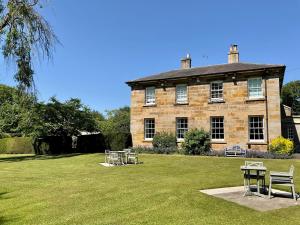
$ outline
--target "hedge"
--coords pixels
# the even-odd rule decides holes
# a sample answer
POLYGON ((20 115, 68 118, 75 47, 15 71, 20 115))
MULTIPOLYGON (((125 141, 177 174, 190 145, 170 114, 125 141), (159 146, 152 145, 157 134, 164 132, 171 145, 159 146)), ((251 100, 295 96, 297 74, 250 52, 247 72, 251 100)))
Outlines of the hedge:
POLYGON ((11 138, 6 138, 0 139, 0 154, 33 154, 34 152, 33 144, 32 142, 32 138, 30 137, 9 137, 11 138))

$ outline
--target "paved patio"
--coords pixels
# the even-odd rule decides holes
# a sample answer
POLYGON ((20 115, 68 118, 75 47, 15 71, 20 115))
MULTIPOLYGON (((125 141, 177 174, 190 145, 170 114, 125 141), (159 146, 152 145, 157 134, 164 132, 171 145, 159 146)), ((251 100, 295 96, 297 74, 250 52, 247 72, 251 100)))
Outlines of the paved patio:
POLYGON ((254 209, 258 211, 263 211, 261 212, 272 210, 290 207, 300 205, 300 202, 293 200, 290 193, 274 189, 272 189, 273 196, 270 200, 267 195, 264 198, 256 196, 248 196, 244 197, 244 186, 240 186, 236 187, 233 187, 213 189, 200 190, 202 193, 216 197, 221 198, 228 201, 233 202, 246 207, 254 209))

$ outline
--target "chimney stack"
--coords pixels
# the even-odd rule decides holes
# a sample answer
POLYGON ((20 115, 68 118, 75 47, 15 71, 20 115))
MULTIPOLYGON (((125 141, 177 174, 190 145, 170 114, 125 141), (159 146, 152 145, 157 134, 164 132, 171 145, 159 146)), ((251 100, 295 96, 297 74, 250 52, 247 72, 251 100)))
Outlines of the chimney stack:
POLYGON ((187 55, 186 57, 181 59, 181 69, 190 69, 191 67, 191 60, 192 62, 190 55, 191 54, 187 54, 187 55))
POLYGON ((237 63, 239 62, 239 58, 238 45, 234 44, 233 43, 230 47, 230 50, 228 54, 228 62, 229 64, 233 63, 237 63))

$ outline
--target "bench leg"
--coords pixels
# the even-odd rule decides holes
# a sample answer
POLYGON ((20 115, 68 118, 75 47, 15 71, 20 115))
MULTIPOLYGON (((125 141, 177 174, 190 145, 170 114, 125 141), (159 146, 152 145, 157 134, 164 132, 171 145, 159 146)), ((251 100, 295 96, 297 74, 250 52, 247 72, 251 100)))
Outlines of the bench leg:
POLYGON ((271 192, 272 180, 270 179, 269 188, 268 192, 269 190, 268 196, 270 200, 271 197, 271 192))
POLYGON ((294 200, 297 200, 297 196, 296 196, 294 184, 290 187, 292 188, 292 193, 294 200))

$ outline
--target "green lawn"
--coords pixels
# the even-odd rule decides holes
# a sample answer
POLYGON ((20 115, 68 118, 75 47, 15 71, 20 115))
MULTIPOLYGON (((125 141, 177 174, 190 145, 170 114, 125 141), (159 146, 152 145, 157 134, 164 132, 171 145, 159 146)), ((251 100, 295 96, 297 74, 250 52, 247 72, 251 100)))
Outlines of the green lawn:
MULTIPOLYGON (((115 225, 132 224, 182 224, 186 225, 217 224, 273 224, 300 224, 300 207, 296 206, 285 209, 262 213, 226 201, 202 194, 197 190, 202 189, 242 185, 242 177, 239 167, 244 163, 244 159, 237 159, 210 157, 198 157, 158 155, 139 155, 143 164, 123 167, 104 168, 97 163, 104 161, 104 154, 91 154, 87 155, 78 155, 54 157, 12 156, 4 155, 0 156, 0 224, 40 225, 47 224, 55 224, 59 225, 68 224, 88 225, 93 224, 111 224, 115 225)), ((292 162, 296 168, 296 181, 300 189, 300 161, 294 160, 264 160, 267 167, 272 170, 286 170, 292 162)))

